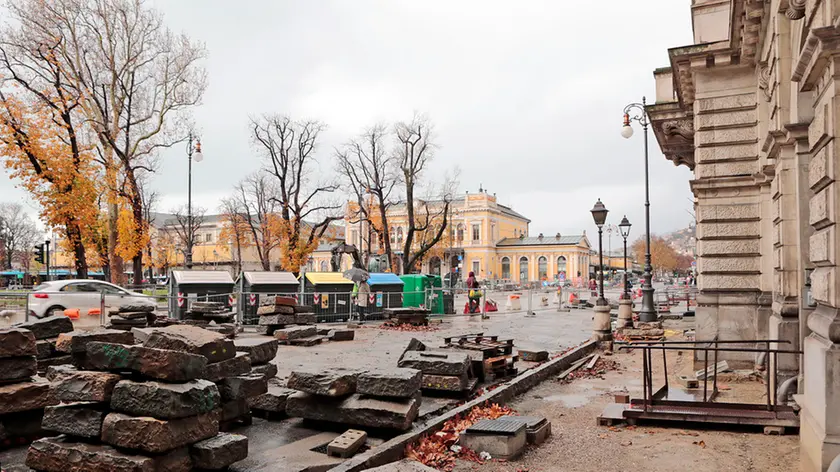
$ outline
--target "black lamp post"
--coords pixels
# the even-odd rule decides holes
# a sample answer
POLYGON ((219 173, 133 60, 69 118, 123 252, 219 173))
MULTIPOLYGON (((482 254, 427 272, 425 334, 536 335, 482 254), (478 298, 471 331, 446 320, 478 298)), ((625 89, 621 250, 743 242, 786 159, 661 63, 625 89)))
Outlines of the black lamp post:
POLYGON ((608 211, 599 198, 595 205, 591 211, 593 218, 598 229, 599 251, 599 297, 597 300, 597 305, 604 306, 608 304, 604 296, 604 274, 603 256, 602 243, 603 227, 607 217, 608 211))
POLYGON ((637 103, 628 104, 624 109, 624 122, 621 133, 624 138, 629 138, 634 134, 630 121, 637 121, 642 125, 644 134, 645 190, 645 204, 646 248, 642 290, 643 294, 642 304, 639 314, 639 320, 643 322, 657 321, 657 315, 653 300, 654 290, 652 286, 651 242, 650 233, 650 212, 648 154, 648 131, 649 123, 645 109, 646 103, 644 96, 641 104, 637 103), (637 114, 630 116, 631 111, 637 114))
POLYGON ((624 247, 624 278, 625 276, 624 285, 624 289, 623 294, 626 299, 630 299, 629 282, 628 268, 627 259, 627 239, 630 232, 631 224, 625 215, 618 226, 623 239, 624 247))
POLYGON ((188 156, 188 198, 187 219, 186 240, 185 265, 187 269, 192 269, 192 262, 194 240, 193 221, 191 199, 191 189, 192 161, 201 162, 203 159, 200 140, 191 131, 188 136, 188 144, 187 150, 188 156), (192 143, 195 139, 195 145, 192 143))

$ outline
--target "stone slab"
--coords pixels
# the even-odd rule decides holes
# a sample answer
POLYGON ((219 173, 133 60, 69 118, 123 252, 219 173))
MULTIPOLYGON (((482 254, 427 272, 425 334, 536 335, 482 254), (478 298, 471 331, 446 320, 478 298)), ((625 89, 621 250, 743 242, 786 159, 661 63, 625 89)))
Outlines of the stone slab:
POLYGON ((470 357, 464 353, 440 351, 407 351, 403 355, 398 364, 401 367, 412 368, 420 370, 425 374, 440 375, 460 376, 467 373, 470 365, 470 357))
POLYGON ((52 357, 56 354, 55 343, 56 345, 56 340, 52 339, 46 340, 40 340, 36 341, 36 350, 35 355, 38 360, 46 359, 52 357))
POLYGON ((150 327, 144 328, 134 327, 130 331, 134 336, 136 342, 143 344, 147 341, 150 335, 156 330, 161 328, 150 327))
POLYGON ((232 400, 221 403, 221 414, 220 421, 223 423, 232 421, 247 415, 250 413, 249 403, 249 399, 241 398, 243 399, 232 400))
POLYGON ((267 392, 261 395, 252 398, 247 401, 252 409, 276 413, 285 413, 286 409, 286 403, 289 396, 294 394, 298 391, 283 387, 274 383, 269 382, 267 392))
POLYGON ((392 368, 394 369, 381 370, 366 372, 360 374, 357 379, 357 392, 360 394, 386 397, 409 398, 414 396, 421 387, 423 374, 420 370, 405 368, 392 368))
POLYGON ((317 315, 314 313, 297 313, 294 315, 295 319, 295 323, 301 325, 313 325, 317 323, 317 315))
POLYGON ((267 382, 263 375, 247 375, 232 377, 228 377, 219 382, 218 385, 222 400, 227 401, 231 400, 251 398, 263 394, 267 392, 267 382))
POLYGON ((116 447, 142 451, 155 454, 166 452, 184 446, 215 436, 219 431, 220 410, 215 410, 211 412, 196 416, 172 420, 160 420, 150 417, 134 417, 120 413, 109 413, 105 418, 102 428, 102 441, 116 447))
POLYGON ((131 380, 121 380, 114 388, 110 404, 113 410, 137 416, 149 416, 160 419, 170 420, 189 417, 209 412, 220 407, 221 401, 218 388, 214 383, 206 380, 195 380, 183 383, 168 383, 153 381, 138 382, 131 380))
MULTIPOLYGON (((150 313, 154 312, 156 307, 151 304, 124 304, 126 305, 121 305, 117 311, 118 314, 135 312, 150 313)), ((108 313, 114 313, 112 310, 108 313)))
POLYGON ((296 339, 312 337, 317 335, 317 328, 313 326, 293 326, 275 330, 274 336, 277 340, 284 341, 290 341, 296 339))
POLYGON ((149 316, 150 312, 136 311, 131 312, 113 311, 109 311, 109 317, 117 317, 128 320, 138 320, 136 319, 146 320, 149 316))
POLYGON ((134 338, 132 333, 121 330, 106 329, 98 329, 91 331, 75 331, 60 334, 56 342, 56 350, 67 354, 86 352, 87 346, 90 342, 102 342, 124 344, 134 344, 134 338))
POLYGON ((283 314, 290 314, 292 315, 296 312, 292 306, 280 305, 266 305, 260 306, 257 310, 257 314, 261 316, 283 314))
POLYGON ((0 358, 11 357, 32 356, 37 354, 36 342, 34 334, 30 330, 15 328, 0 330, 0 358))
POLYGON ((258 338, 242 338, 234 341, 236 351, 248 353, 251 363, 255 365, 267 363, 275 358, 278 350, 278 343, 276 339, 258 338))
POLYGON ((73 331, 73 326, 72 322, 68 317, 61 315, 57 315, 22 323, 16 324, 13 328, 26 329, 32 332, 36 340, 55 338, 60 334, 73 331))
POLYGON ((251 368, 251 374, 255 375, 259 375, 263 376, 266 380, 270 380, 276 377, 278 373, 278 368, 276 364, 269 363, 267 364, 256 365, 251 368))
POLYGON ((273 336, 274 331, 284 325, 258 325, 254 327, 254 329, 256 334, 262 335, 273 336))
POLYGON ((367 433, 360 430, 351 429, 346 431, 332 441, 327 446, 327 454, 331 456, 345 458, 352 457, 365 443, 367 439, 367 433))
POLYGON ((64 434, 89 438, 99 438, 106 411, 101 403, 70 403, 60 405, 45 407, 42 425, 44 429, 64 434))
POLYGON ((294 297, 282 296, 270 296, 264 297, 261 301, 261 306, 271 306, 276 305, 293 307, 297 306, 297 302, 294 297))
POLYGON ((384 400, 355 394, 343 399, 327 399, 323 397, 302 392, 298 392, 292 395, 287 399, 286 412, 289 416, 321 421, 325 421, 353 425, 359 427, 405 430, 409 429, 417 416, 420 402, 416 398, 396 400, 384 400))
POLYGON ((88 349, 85 361, 88 365, 97 370, 120 371, 131 371, 151 378, 173 382, 184 382, 205 376, 207 359, 202 356, 183 352, 150 348, 142 346, 129 346, 121 344, 93 342, 88 345, 88 349))
POLYGON ((518 352, 522 361, 531 362, 543 362, 548 360, 549 355, 548 351, 543 351, 521 350, 521 348, 518 352))
POLYGON ((335 397, 342 397, 356 392, 357 378, 360 372, 352 370, 340 368, 332 368, 334 369, 310 370, 297 370, 292 372, 287 383, 288 388, 320 396, 335 397))
POLYGON ((422 381, 422 388, 428 390, 432 390, 452 392, 460 392, 468 388, 469 380, 466 374, 459 376, 451 376, 427 374, 423 374, 422 381))
POLYGON ((63 356, 56 356, 44 359, 40 359, 37 361, 38 367, 38 372, 43 372, 52 366, 69 365, 73 364, 73 360, 71 355, 65 355, 63 356))
POLYGON ((236 352, 232 341, 223 335, 196 326, 182 325, 174 325, 158 329, 152 333, 144 344, 146 347, 178 351, 205 356, 209 363, 220 361, 234 357, 236 352))
POLYGON ((23 381, 28 380, 37 374, 37 361, 35 356, 25 356, 23 357, 12 357, 0 358, 0 383, 23 381))
POLYGON ((248 374, 252 368, 249 356, 243 352, 237 352, 233 358, 213 363, 207 364, 206 372, 204 378, 212 382, 217 382, 223 380, 224 378, 248 374))
POLYGON ((295 323, 295 316, 287 314, 273 314, 271 315, 264 315, 259 317, 258 324, 261 326, 283 326, 295 323))
POLYGON ((0 385, 0 415, 10 413, 37 409, 57 404, 59 402, 52 393, 50 389, 50 384, 45 379, 37 378, 34 380, 26 382, 4 385, 0 385))
POLYGON ((315 307, 311 305, 298 305, 294 307, 295 314, 296 313, 315 313, 315 307))
POLYGON ((106 372, 78 370, 74 368, 68 369, 52 369, 48 377, 52 382, 51 386, 54 396, 64 402, 109 402, 116 384, 122 379, 121 375, 106 372))
POLYGON ((217 470, 225 468, 234 463, 242 460, 246 458, 248 454, 248 438, 242 435, 229 433, 220 433, 214 437, 201 441, 190 446, 190 453, 194 466, 199 469, 217 470))
POLYGON ((355 336, 355 330, 349 329, 335 329, 329 331, 327 335, 330 341, 350 341, 354 340, 355 336))
POLYGON ((62 436, 41 439, 32 443, 27 453, 26 465, 33 469, 48 472, 152 472, 160 471, 175 472, 187 472, 192 470, 192 464, 186 448, 174 451, 163 456, 151 457, 125 453, 107 445, 93 444, 72 439, 62 435, 62 436))

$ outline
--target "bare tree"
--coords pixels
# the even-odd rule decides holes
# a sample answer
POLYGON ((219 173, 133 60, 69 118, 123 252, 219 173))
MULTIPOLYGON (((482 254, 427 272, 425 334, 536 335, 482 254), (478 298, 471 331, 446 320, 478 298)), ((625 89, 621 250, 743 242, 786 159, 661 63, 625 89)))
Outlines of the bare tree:
POLYGON ((159 199, 159 195, 156 191, 149 189, 148 179, 143 179, 138 182, 142 204, 143 214, 143 224, 142 233, 148 236, 146 240, 146 247, 142 249, 146 254, 146 258, 150 268, 149 272, 150 278, 150 282, 152 282, 151 276, 153 275, 151 270, 153 245, 151 235, 151 228, 154 223, 153 218, 159 199))
MULTIPOLYGON (((388 265, 394 272, 393 252, 389 235, 390 228, 387 212, 393 203, 392 196, 399 182, 399 169, 396 155, 388 151, 387 146, 388 131, 384 125, 379 124, 369 128, 356 138, 352 139, 341 148, 336 150, 337 166, 339 171, 355 196, 359 212, 354 218, 373 227, 384 242, 384 252, 388 265)), ((371 234, 367 236, 367 252, 369 258, 371 234)))
POLYGON ((23 207, 18 203, 0 203, 0 239, 4 254, 3 264, 6 269, 12 268, 12 263, 24 257, 28 259, 33 246, 41 234, 30 217, 23 211, 23 207))
POLYGON ((230 203, 233 205, 233 209, 244 224, 249 236, 248 240, 254 247, 260 260, 263 270, 271 271, 271 253, 281 245, 283 233, 280 215, 281 206, 277 197, 277 186, 271 177, 263 172, 257 172, 244 178, 236 187, 234 196, 230 203))
MULTIPOLYGON (((173 34, 164 24, 160 13, 150 8, 144 0, 23 0, 12 3, 17 11, 26 12, 37 8, 41 13, 39 25, 60 40, 55 60, 66 77, 82 92, 84 111, 99 141, 99 158, 105 170, 105 182, 111 194, 108 202, 109 216, 108 252, 112 275, 123 283, 122 259, 114 252, 117 246, 117 222, 119 199, 128 202, 138 232, 143 230, 143 199, 139 183, 142 174, 153 172, 156 152, 183 140, 187 134, 189 109, 200 102, 206 86, 206 75, 201 63, 206 54, 203 45, 192 42, 184 35, 173 34)), ((142 273, 143 248, 138 247, 133 258, 134 273, 142 273)))
POLYGON ((425 254, 440 241, 448 227, 449 209, 454 195, 452 191, 454 185, 450 182, 445 183, 436 202, 419 198, 417 194, 420 179, 434 154, 433 131, 432 126, 428 119, 420 115, 415 115, 411 122, 400 122, 395 125, 395 133, 397 144, 395 152, 402 174, 402 182, 405 193, 404 202, 407 214, 407 225, 402 257, 404 273, 412 272, 416 263, 422 260, 425 254), (430 237, 416 244, 415 238, 421 233, 429 231, 434 223, 436 229, 430 237))
MULTIPOLYGON (((188 248, 193 248, 199 244, 198 234, 200 228, 205 221, 206 209, 201 207, 192 207, 192 219, 191 224, 188 211, 185 204, 171 211, 175 219, 174 224, 172 228, 175 234, 175 242, 176 246, 185 250, 188 248)), ((185 262, 186 260, 186 252, 185 254, 185 262)))
POLYGON ((342 219, 340 212, 342 205, 333 199, 338 183, 314 179, 313 175, 318 171, 318 163, 315 154, 319 134, 326 127, 318 121, 293 121, 289 117, 277 115, 265 115, 251 120, 252 141, 267 161, 266 171, 277 180, 276 185, 277 194, 274 198, 279 205, 283 245, 281 247, 281 264, 286 270, 297 272, 308 256, 315 248, 319 239, 328 229, 331 222, 342 219), (307 221, 316 218, 315 222, 307 221))

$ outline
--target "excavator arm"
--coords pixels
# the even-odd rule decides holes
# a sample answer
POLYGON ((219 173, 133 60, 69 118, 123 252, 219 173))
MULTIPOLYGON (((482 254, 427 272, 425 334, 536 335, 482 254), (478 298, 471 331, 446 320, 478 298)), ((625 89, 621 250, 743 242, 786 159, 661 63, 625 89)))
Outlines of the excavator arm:
POLYGON ((341 269, 341 261, 343 254, 349 254, 353 260, 353 267, 363 269, 361 258, 358 250, 355 246, 344 243, 341 243, 332 249, 331 268, 333 272, 339 272, 341 269))

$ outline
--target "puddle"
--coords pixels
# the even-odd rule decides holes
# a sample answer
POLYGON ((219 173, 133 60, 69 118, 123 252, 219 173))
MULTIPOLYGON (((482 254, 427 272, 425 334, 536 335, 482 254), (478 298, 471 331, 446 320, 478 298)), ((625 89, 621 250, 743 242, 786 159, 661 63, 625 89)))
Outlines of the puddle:
POLYGON ((590 398, 584 395, 564 394, 559 394, 542 398, 544 401, 553 402, 561 402, 566 407, 571 408, 575 408, 583 406, 590 402, 590 398))

